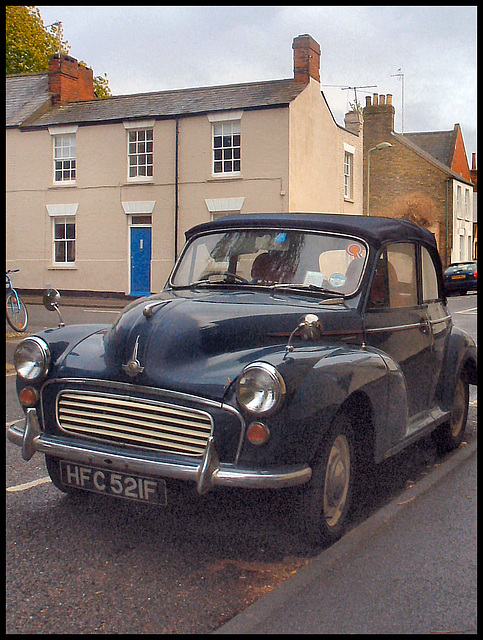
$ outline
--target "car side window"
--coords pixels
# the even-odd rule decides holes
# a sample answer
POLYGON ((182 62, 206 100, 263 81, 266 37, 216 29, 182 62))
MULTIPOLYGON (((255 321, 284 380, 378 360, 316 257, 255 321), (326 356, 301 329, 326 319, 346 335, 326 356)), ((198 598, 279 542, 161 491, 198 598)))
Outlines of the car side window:
POLYGON ((369 308, 375 308, 386 307, 393 308, 417 305, 417 285, 416 254, 415 245, 411 243, 396 243, 387 247, 381 254, 376 269, 369 298, 369 308))
POLYGON ((425 247, 421 247, 422 277, 422 288, 423 302, 428 302, 439 299, 439 294, 438 281, 435 267, 431 256, 429 252, 425 247))
POLYGON ((388 276, 390 307, 401 307, 417 305, 417 283, 416 256, 415 245, 411 243, 400 243, 389 246, 387 250, 388 276))
POLYGON ((370 292, 368 307, 371 308, 380 308, 389 306, 389 294, 387 272, 387 256, 385 250, 380 256, 377 264, 370 292))

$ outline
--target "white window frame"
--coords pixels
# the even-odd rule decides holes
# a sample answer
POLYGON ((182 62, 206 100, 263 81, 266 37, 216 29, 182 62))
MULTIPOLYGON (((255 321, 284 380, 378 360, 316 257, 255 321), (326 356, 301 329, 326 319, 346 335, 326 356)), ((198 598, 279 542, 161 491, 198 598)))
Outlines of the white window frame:
POLYGON ((458 261, 461 262, 465 261, 465 251, 466 245, 465 240, 464 229, 460 230, 459 241, 459 257, 458 261), (463 231, 463 233, 460 232, 463 231))
POLYGON ((57 185, 68 186, 76 184, 77 176, 76 143, 76 134, 78 125, 63 127, 49 127, 49 132, 52 138, 53 168, 53 184, 57 185))
POLYGON ((54 204, 46 205, 47 210, 51 220, 52 256, 52 266, 56 268, 76 268, 77 242, 77 228, 76 215, 79 203, 70 203, 68 204, 54 204), (56 261, 56 241, 65 243, 66 247, 69 243, 74 245, 74 260, 56 261), (74 238, 56 238, 56 224, 62 221, 65 228, 67 224, 74 224, 74 238))
POLYGON ((59 217, 52 217, 52 228, 53 246, 52 265, 58 267, 74 267, 76 263, 77 240, 76 238, 77 232, 75 216, 59 217), (65 260, 56 260, 57 247, 63 247, 65 254, 65 260), (56 233, 57 226, 62 224, 64 228, 64 236, 57 238, 56 233), (74 230, 74 234, 73 238, 69 238, 67 232, 67 225, 73 226, 74 230), (68 260, 69 252, 73 252, 72 259, 68 260))
POLYGON ((242 172, 241 143, 241 119, 244 111, 239 110, 237 111, 232 111, 208 114, 208 119, 212 125, 211 140, 211 174, 213 178, 240 177, 242 172), (221 137, 221 146, 219 143, 221 137))
POLYGON ((462 186, 458 183, 456 186, 456 211, 457 219, 463 219, 462 197, 462 186))
POLYGON ((353 192, 354 188, 353 181, 354 154, 354 153, 345 147, 344 152, 344 199, 349 200, 353 200, 353 192))
POLYGON ((471 222, 471 218, 470 197, 470 190, 465 188, 464 197, 465 217, 465 221, 471 222))
POLYGON ((141 121, 125 121, 123 124, 127 132, 126 138, 127 168, 127 182, 153 182, 154 178, 154 120, 143 120, 141 121), (131 175, 131 169, 135 169, 135 175, 131 175), (131 159, 136 159, 135 163, 131 164, 131 159), (142 134, 145 138, 144 140, 139 139, 142 134), (148 134, 149 139, 145 139, 148 134))

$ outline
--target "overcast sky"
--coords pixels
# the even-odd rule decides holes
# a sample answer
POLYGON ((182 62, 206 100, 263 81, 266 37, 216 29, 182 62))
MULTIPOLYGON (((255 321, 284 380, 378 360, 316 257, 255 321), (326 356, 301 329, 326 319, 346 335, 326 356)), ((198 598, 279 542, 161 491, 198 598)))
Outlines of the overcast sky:
POLYGON ((391 74, 404 73, 404 132, 452 130, 455 123, 461 124, 468 160, 476 149, 476 6, 234 6, 39 6, 44 25, 61 20, 72 56, 87 63, 97 76, 107 73, 110 89, 114 95, 287 78, 293 77, 292 39, 301 34, 310 34, 321 46, 321 86, 336 121, 341 125, 349 102, 354 100, 354 91, 343 90, 341 86, 377 85, 357 90, 357 99, 364 105, 366 95, 391 93, 396 111, 395 130, 402 132, 402 79, 391 74))

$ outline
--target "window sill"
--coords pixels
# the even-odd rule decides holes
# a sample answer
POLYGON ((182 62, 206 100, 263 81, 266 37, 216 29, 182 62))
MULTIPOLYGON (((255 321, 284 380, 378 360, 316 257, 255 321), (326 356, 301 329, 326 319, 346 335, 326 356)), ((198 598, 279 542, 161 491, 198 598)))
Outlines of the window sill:
POLYGON ((208 178, 208 181, 233 180, 239 180, 243 179, 243 177, 241 173, 228 173, 224 174, 212 174, 212 176, 208 178))
POLYGON ((153 183, 154 181, 154 177, 152 176, 145 177, 140 176, 136 177, 128 177, 126 183, 127 184, 138 184, 153 183))
POLYGON ((52 265, 47 268, 47 270, 77 270, 77 266, 74 264, 59 264, 57 265, 52 265))
POLYGON ((351 197, 344 196, 344 202, 353 203, 355 202, 353 198, 351 197))
POLYGON ((54 183, 49 187, 50 189, 63 188, 76 187, 78 183, 74 182, 58 182, 54 183))

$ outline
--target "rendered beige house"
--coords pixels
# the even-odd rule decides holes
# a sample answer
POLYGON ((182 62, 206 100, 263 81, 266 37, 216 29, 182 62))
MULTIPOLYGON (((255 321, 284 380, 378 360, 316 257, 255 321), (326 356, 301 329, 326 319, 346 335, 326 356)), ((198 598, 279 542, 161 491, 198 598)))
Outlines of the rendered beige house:
POLYGON ((48 282, 62 292, 112 292, 138 296, 161 290, 184 241, 184 232, 193 225, 226 214, 268 212, 320 212, 362 214, 362 133, 358 118, 348 113, 344 128, 335 121, 321 91, 319 74, 320 46, 308 35, 294 38, 294 79, 290 79, 92 99, 92 72, 67 56, 52 59, 49 73, 7 77, 7 268, 20 268, 14 283, 22 290, 42 290, 48 282))

